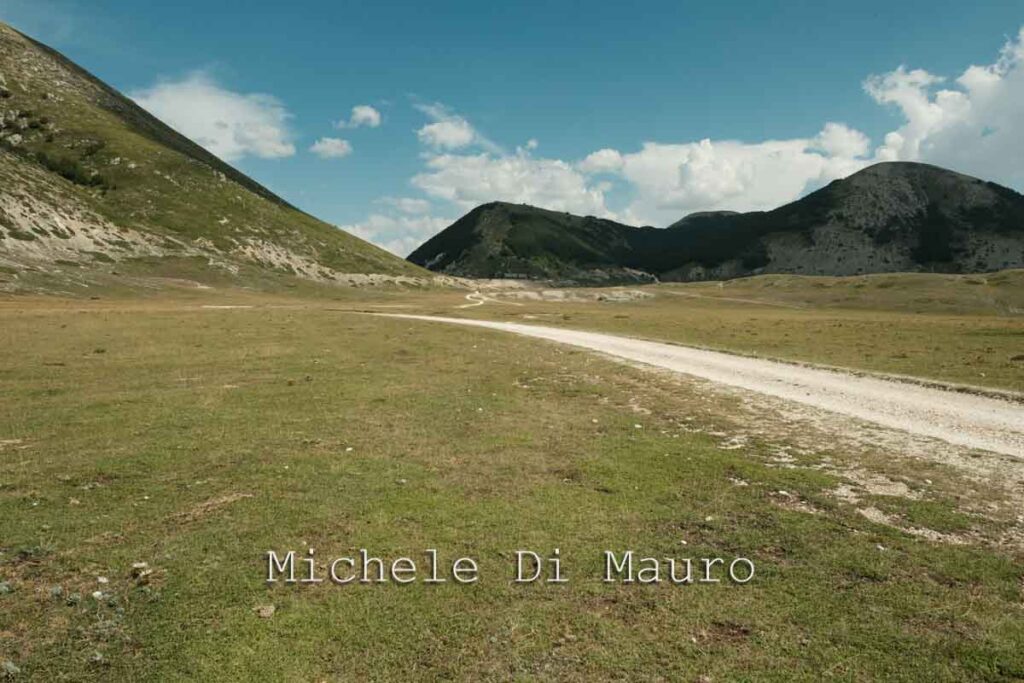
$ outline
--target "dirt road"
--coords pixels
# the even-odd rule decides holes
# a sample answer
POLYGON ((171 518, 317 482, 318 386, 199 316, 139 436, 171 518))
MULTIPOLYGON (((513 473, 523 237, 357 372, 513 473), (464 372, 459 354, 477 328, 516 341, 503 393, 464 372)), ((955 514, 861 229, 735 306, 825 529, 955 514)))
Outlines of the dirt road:
POLYGON ((531 325, 442 317, 396 314, 384 314, 391 317, 474 326, 539 338, 600 352, 614 357, 670 370, 816 407, 918 435, 940 439, 952 444, 1024 458, 1024 405, 1006 400, 923 386, 907 382, 860 376, 827 369, 802 366, 675 345, 634 339, 607 334, 531 325))

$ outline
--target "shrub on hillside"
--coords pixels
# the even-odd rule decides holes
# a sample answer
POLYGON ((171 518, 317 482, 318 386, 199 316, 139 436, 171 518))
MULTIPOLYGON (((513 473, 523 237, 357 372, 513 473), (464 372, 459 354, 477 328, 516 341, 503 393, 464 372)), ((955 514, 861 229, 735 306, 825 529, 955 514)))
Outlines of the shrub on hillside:
POLYGON ((50 155, 44 152, 36 152, 36 159, 49 170, 76 184, 88 187, 106 187, 107 183, 103 177, 99 174, 88 170, 76 160, 69 157, 50 155))

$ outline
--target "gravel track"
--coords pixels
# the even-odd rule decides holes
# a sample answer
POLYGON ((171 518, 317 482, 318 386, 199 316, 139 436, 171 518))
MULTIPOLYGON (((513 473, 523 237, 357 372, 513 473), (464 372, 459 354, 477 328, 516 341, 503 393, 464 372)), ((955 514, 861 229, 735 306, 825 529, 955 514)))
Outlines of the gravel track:
POLYGON ((533 337, 592 350, 617 358, 665 369, 819 408, 921 436, 936 438, 955 445, 1024 458, 1024 405, 1012 401, 894 380, 850 374, 835 370, 797 365, 615 335, 533 325, 432 316, 385 314, 390 317, 473 326, 533 337))

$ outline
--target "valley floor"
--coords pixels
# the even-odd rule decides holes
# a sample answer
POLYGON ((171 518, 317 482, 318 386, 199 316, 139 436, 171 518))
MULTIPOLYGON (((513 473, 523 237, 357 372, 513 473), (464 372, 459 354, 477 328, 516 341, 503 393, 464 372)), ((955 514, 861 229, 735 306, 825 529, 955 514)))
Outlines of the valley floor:
POLYGON ((351 291, 300 299, 211 290, 141 299, 70 300, 11 298, 0 302, 0 634, 0 664, 25 679, 345 679, 349 678, 793 680, 848 679, 1012 680, 1024 673, 1024 464, 1017 458, 862 424, 830 412, 679 374, 652 373, 579 349, 484 329, 362 314, 371 311, 485 318, 610 332, 1019 392, 1022 325, 1014 287, 901 283, 875 291, 876 308, 860 304, 853 283, 801 289, 659 286, 636 298, 608 291, 526 295, 482 289, 471 308, 464 292, 351 291), (380 557, 422 557, 425 548, 478 560, 477 584, 267 585, 265 552, 311 549, 320 563, 368 549, 380 557), (604 549, 660 558, 751 558, 757 575, 747 584, 644 585, 602 582, 604 549), (550 553, 559 548, 568 584, 512 583, 515 549, 550 553), (972 303, 982 287, 991 309, 972 303), (854 301, 826 302, 822 294, 854 297, 854 301))
POLYGON ((1024 399, 1007 394, 978 395, 979 390, 969 392, 888 379, 861 376, 838 371, 606 334, 534 325, 443 317, 400 314, 379 314, 395 318, 462 325, 503 331, 587 349, 613 357, 683 374, 813 407, 918 436, 927 436, 966 448, 985 450, 1024 459, 1024 399))

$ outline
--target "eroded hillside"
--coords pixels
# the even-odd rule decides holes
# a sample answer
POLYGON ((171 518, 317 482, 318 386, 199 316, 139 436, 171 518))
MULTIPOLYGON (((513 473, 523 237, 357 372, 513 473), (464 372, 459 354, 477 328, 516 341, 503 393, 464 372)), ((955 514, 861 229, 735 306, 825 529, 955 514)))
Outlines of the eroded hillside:
POLYGON ((118 277, 114 262, 129 270, 172 270, 184 262, 190 272, 206 270, 221 276, 263 272, 330 283, 369 284, 399 280, 419 282, 426 272, 376 247, 304 213, 145 112, 140 107, 55 52, 0 23, 0 288, 15 291, 45 289, 54 284, 66 289, 87 285, 97 277, 118 277))

